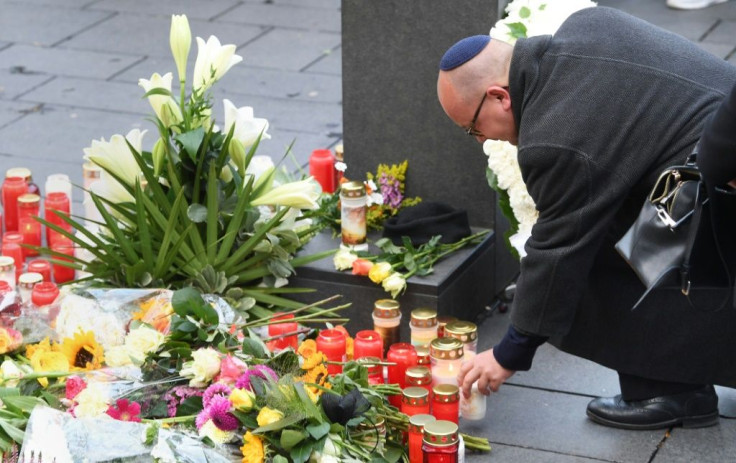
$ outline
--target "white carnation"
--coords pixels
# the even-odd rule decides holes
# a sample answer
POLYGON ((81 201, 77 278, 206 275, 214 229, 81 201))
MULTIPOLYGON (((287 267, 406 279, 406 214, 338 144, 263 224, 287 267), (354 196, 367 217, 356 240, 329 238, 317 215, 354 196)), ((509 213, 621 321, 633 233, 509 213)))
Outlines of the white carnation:
POLYGON ((76 418, 91 417, 97 417, 104 416, 110 405, 110 399, 105 391, 99 384, 91 383, 74 398, 77 404, 74 408, 74 414, 76 418))
POLYGON ((516 42, 518 35, 514 35, 514 29, 518 30, 520 24, 527 30, 524 36, 531 37, 541 35, 553 35, 570 15, 579 10, 596 6, 596 3, 588 0, 513 0, 506 8, 507 16, 496 23, 490 32, 491 37, 512 44, 516 42))

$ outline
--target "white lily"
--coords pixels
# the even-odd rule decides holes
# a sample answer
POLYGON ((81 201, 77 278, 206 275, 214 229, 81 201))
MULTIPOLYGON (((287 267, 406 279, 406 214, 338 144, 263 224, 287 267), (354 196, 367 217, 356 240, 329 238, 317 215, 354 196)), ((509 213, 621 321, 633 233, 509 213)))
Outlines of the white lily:
POLYGON ((304 180, 283 184, 276 187, 265 193, 251 202, 251 204, 257 206, 261 205, 294 207, 300 209, 312 209, 317 208, 317 201, 321 193, 321 188, 318 182, 311 176, 304 180))
MULTIPOLYGON (((126 202, 134 202, 135 198, 118 182, 106 172, 104 170, 101 174, 100 179, 94 182, 90 186, 91 192, 98 196, 106 199, 113 203, 118 204, 126 202)), ((92 202, 91 196, 89 199, 85 199, 85 202, 88 201, 92 202)))
POLYGON ((235 126, 233 138, 241 142, 247 151, 256 141, 259 135, 262 133, 261 139, 270 139, 271 137, 267 132, 269 124, 267 119, 263 118, 255 118, 253 108, 249 106, 238 108, 228 99, 224 99, 225 125, 224 132, 228 134, 234 124, 235 126))
POLYGON ((234 65, 243 60, 242 57, 234 54, 236 50, 236 46, 232 44, 225 45, 221 45, 218 39, 214 36, 210 36, 206 43, 202 38, 198 37, 196 39, 198 46, 198 55, 195 62, 194 72, 194 76, 192 84, 195 90, 206 91, 212 84, 218 80, 234 65))
POLYGON ((186 78, 186 66, 191 45, 191 33, 187 17, 186 15, 172 15, 172 19, 170 33, 170 45, 174 59, 176 64, 180 82, 185 82, 186 78))
POLYGON ((85 159, 99 166, 103 169, 103 175, 105 170, 113 173, 128 185, 133 186, 140 175, 141 171, 129 147, 126 142, 126 139, 135 150, 140 153, 142 145, 142 139, 147 131, 142 131, 138 129, 132 129, 124 138, 121 134, 116 134, 112 136, 109 142, 103 138, 99 140, 93 140, 91 146, 83 150, 85 154, 85 159))
MULTIPOLYGON (((177 103, 171 95, 152 94, 148 96, 148 100, 157 116, 167 128, 179 123, 183 120, 181 111, 177 103)), ((147 93, 154 89, 164 89, 171 93, 173 75, 167 72, 164 76, 154 73, 150 80, 140 79, 138 85, 142 87, 147 93)))

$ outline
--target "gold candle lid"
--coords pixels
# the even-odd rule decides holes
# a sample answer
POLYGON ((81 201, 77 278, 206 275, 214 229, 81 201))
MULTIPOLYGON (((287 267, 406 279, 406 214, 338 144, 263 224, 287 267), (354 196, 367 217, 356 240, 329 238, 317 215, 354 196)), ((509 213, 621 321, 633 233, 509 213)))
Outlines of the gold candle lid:
POLYGON ((43 281, 43 277, 40 273, 32 272, 28 272, 20 275, 18 282, 20 286, 29 289, 34 285, 43 281))
POLYGON ((30 169, 23 167, 18 167, 14 168, 11 168, 6 171, 6 178, 15 177, 19 177, 24 179, 28 181, 32 178, 32 174, 30 169))
POLYGON ((21 195, 17 198, 18 204, 31 205, 40 203, 40 196, 36 194, 27 194, 29 193, 21 195))
POLYGON ((471 322, 463 321, 455 321, 447 324, 445 327, 445 336, 458 339, 464 343, 475 341, 477 338, 477 325, 471 322))
POLYGON ((397 300, 390 299, 382 299, 375 301, 373 314, 379 318, 394 318, 401 315, 400 310, 400 306, 397 300))
POLYGON ((437 325, 437 311, 429 308, 419 308, 411 311, 411 318, 410 322, 411 326, 424 328, 428 328, 433 327, 437 325))
POLYGON ((350 181, 342 184, 340 188, 340 195, 350 198, 354 198, 361 197, 366 195, 366 191, 365 186, 362 182, 358 181, 350 181))
POLYGON ((461 359, 463 356, 463 343, 458 339, 450 337, 435 338, 430 344, 430 356, 434 358, 446 360, 452 360, 461 359))
POLYGON ((422 387, 408 387, 402 390, 402 402, 409 405, 414 405, 418 406, 427 405, 429 400, 429 391, 422 387))
POLYGON ((11 269, 14 265, 15 261, 12 257, 4 256, 0 256, 0 271, 7 271, 11 269))
POLYGON ((101 168, 95 164, 91 162, 85 162, 83 165, 83 178, 96 179, 100 178, 101 174, 101 168))
POLYGON ((432 422, 427 423, 424 427, 423 441, 428 444, 435 447, 445 447, 457 444, 459 440, 458 429, 458 425, 453 422, 445 420, 437 420, 432 422))
POLYGON ((433 415, 427 414, 417 414, 409 417, 409 431, 421 432, 426 424, 436 421, 436 419, 433 415))
POLYGON ((440 384, 433 387, 432 389, 435 401, 439 402, 446 403, 458 402, 460 398, 459 395, 459 387, 455 385, 451 384, 440 384))
POLYGON ((431 384, 432 380, 431 372, 429 368, 424 366, 418 366, 414 367, 411 367, 406 370, 406 384, 410 386, 420 386, 427 385, 431 384))
POLYGON ((335 146, 335 156, 338 161, 343 161, 344 159, 344 149, 343 144, 339 144, 335 146))
POLYGON ((425 346, 416 346, 415 348, 417 352, 418 360, 418 365, 430 365, 430 356, 429 347, 425 346))
POLYGON ((448 315, 441 315, 437 317, 438 323, 440 326, 444 326, 451 322, 458 321, 457 317, 452 316, 448 315))

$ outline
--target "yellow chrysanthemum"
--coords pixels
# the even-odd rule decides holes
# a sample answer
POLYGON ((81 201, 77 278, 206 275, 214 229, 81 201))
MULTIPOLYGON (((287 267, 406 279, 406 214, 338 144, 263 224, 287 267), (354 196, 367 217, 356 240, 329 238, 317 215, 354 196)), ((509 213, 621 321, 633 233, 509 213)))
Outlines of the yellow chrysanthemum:
POLYGON ((322 364, 320 364, 315 367, 307 371, 301 378, 302 382, 322 385, 325 383, 328 373, 327 368, 322 364))
POLYGON ((297 353, 306 359, 310 357, 317 352, 317 346, 315 340, 311 339, 306 339, 308 340, 303 341, 299 347, 297 353))
POLYGON ((38 351, 46 351, 44 352, 59 351, 58 345, 52 345, 48 337, 43 339, 43 340, 36 344, 31 344, 26 346, 26 357, 31 358, 38 351))
POLYGON ((243 438, 244 444, 240 449, 243 456, 242 463, 263 463, 264 459, 264 451, 262 439, 259 437, 254 435, 249 431, 247 431, 243 438))
POLYGON ((260 411, 257 417, 257 422, 259 426, 265 426, 272 423, 278 421, 284 417, 284 414, 280 411, 276 409, 272 409, 268 407, 263 407, 260 411))
MULTIPOLYGON (((65 372, 69 370, 69 363, 66 356, 59 352, 40 350, 35 351, 32 357, 30 357, 31 366, 35 372, 65 372)), ((38 381, 44 388, 48 386, 48 379, 44 377, 45 378, 38 378, 38 381)))
POLYGON ((353 360, 354 356, 354 340, 352 337, 348 336, 346 339, 346 356, 348 361, 353 360))
POLYGON ((302 366, 302 370, 308 371, 313 369, 318 366, 323 364, 327 360, 325 356, 322 352, 316 352, 305 360, 302 366))
POLYGON ((104 358, 103 348, 96 342, 93 331, 84 332, 80 331, 75 334, 73 338, 65 338, 62 343, 61 347, 61 351, 66 357, 70 367, 74 370, 91 370, 100 368, 104 358))

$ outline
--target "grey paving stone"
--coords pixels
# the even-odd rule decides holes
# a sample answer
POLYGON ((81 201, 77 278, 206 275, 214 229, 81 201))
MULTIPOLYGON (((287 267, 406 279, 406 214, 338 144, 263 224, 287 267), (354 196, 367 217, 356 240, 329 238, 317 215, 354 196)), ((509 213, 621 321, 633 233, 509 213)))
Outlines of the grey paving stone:
POLYGON ((53 78, 52 76, 40 74, 19 73, 8 70, 0 70, 0 99, 10 100, 53 78))
POLYGON ((273 29, 256 40, 244 46, 241 51, 247 65, 295 71, 301 70, 317 60, 323 55, 331 53, 340 43, 340 35, 333 33, 301 31, 278 29, 273 29))
MULTIPOLYGON (((279 5, 284 5, 305 6, 322 8, 335 9, 339 9, 341 5, 341 0, 273 0, 273 3, 279 5)), ((246 0, 247 2, 252 3, 265 3, 265 0, 246 0)))
POLYGON ((588 399, 573 395, 513 386, 507 386, 488 398, 486 419, 482 421, 460 421, 460 430, 465 433, 488 438, 492 444, 501 444, 553 452, 570 456, 622 462, 647 462, 664 435, 666 431, 642 431, 634 432, 602 427, 590 421, 584 414, 588 399))
MULTIPOLYGON (((0 128, 0 152, 10 155, 27 157, 31 159, 46 160, 55 160, 61 162, 81 162, 84 148, 90 146, 92 139, 108 138, 115 134, 127 134, 132 128, 149 129, 149 134, 144 140, 144 148, 150 148, 155 140, 153 135, 155 127, 139 115, 121 114, 102 111, 47 106, 41 111, 31 113, 16 121, 0 128)), ((6 104, 0 101, 0 105, 6 104)))
POLYGON ((715 43, 708 41, 696 42, 700 47, 720 58, 724 58, 728 57, 734 50, 735 44, 715 43))
MULTIPOLYGON (((171 56, 169 41, 170 17, 166 16, 156 16, 136 15, 124 13, 118 15, 79 34, 63 45, 68 48, 114 52, 165 57, 171 56)), ((221 44, 234 44, 239 45, 249 41, 262 33, 262 28, 255 26, 251 26, 206 22, 198 20, 189 20, 193 40, 191 49, 190 60, 196 57, 197 45, 193 38, 198 36, 206 40, 210 35, 214 35, 219 39, 221 44)))
POLYGON ((138 14, 161 15, 168 17, 173 14, 186 14, 189 20, 196 19, 209 20, 229 10, 239 3, 235 0, 209 0, 205 2, 194 0, 158 0, 154 2, 147 0, 100 0, 89 6, 89 10, 99 10, 134 13, 138 14))
POLYGON ((721 417, 733 419, 736 419, 736 389, 718 386, 716 386, 716 391, 719 397, 719 410, 721 417))
POLYGON ((98 12, 45 5, 42 9, 35 5, 9 2, 3 5, 0 17, 0 40, 15 42, 51 45, 88 28, 109 16, 111 13, 96 11, 98 12))
MULTIPOLYGON (((39 110, 38 105, 33 103, 9 101, 0 100, 0 128, 10 125, 12 122, 20 119, 29 114, 39 110)), ((5 152, 10 153, 4 149, 7 145, 7 141, 0 137, 0 153, 5 152)))
MULTIPOLYGON (((64 1, 56 0, 22 0, 23 3, 40 6, 50 5, 57 6, 62 6, 68 8, 83 8, 88 5, 93 4, 100 0, 62 0, 64 1)), ((4 0, 4 3, 18 3, 20 0, 4 0)))
POLYGON ((8 42, 6 42, 0 41, 0 50, 2 50, 12 45, 12 43, 8 42))
POLYGON ((730 45, 734 45, 736 34, 736 20, 723 20, 704 38, 709 42, 720 43, 730 45))
POLYGON ((282 99, 339 103, 342 99, 342 81, 339 76, 248 67, 233 67, 217 85, 224 94, 245 95, 257 95, 282 99))
POLYGON ((674 428, 651 463, 686 463, 697 462, 701 463, 732 462, 736 457, 736 421, 721 419, 719 425, 707 428, 691 429, 674 428))
POLYGON ((56 47, 52 48, 21 44, 17 44, 0 51, 0 68, 7 69, 21 69, 25 72, 37 72, 65 76, 72 76, 105 79, 141 60, 142 56, 104 52, 82 51, 56 47))
POLYGON ((474 453, 466 452, 466 456, 465 461, 469 463, 485 463, 491 461, 495 463, 588 463, 601 462, 601 460, 562 454, 534 449, 498 444, 491 444, 492 449, 490 453, 474 453))
POLYGON ((339 137, 330 136, 326 134, 316 134, 282 130, 268 130, 272 138, 262 142, 258 149, 257 154, 262 155, 269 155, 275 163, 279 162, 284 156, 288 148, 293 142, 292 151, 294 158, 288 157, 282 161, 282 165, 286 167, 287 171, 297 173, 300 168, 305 168, 308 164, 309 157, 314 149, 327 148, 331 148, 338 143, 339 137))
POLYGON ((313 73, 321 73, 341 76, 342 72, 342 48, 333 50, 329 53, 325 53, 320 59, 307 66, 304 70, 304 72, 313 73))
MULTIPOLYGON (((232 100, 237 107, 250 106, 254 107, 256 117, 263 117, 269 120, 270 125, 275 130, 286 130, 318 134, 325 134, 340 138, 342 131, 342 119, 341 115, 342 107, 337 104, 268 98, 260 96, 250 96, 243 99, 232 100)), ((217 103, 215 107, 215 114, 222 114, 218 106, 222 103, 217 103)))
POLYGON ((22 96, 19 100, 33 102, 38 102, 75 108, 100 109, 116 112, 136 113, 143 115, 152 114, 152 109, 147 100, 143 98, 145 91, 136 84, 85 79, 61 77, 47 83, 22 96))
POLYGON ((339 32, 341 28, 341 18, 338 10, 327 10, 319 8, 311 8, 299 6, 257 3, 244 3, 228 12, 218 19, 223 22, 231 22, 247 24, 274 26, 287 28, 304 29, 319 31, 330 31, 339 32))

